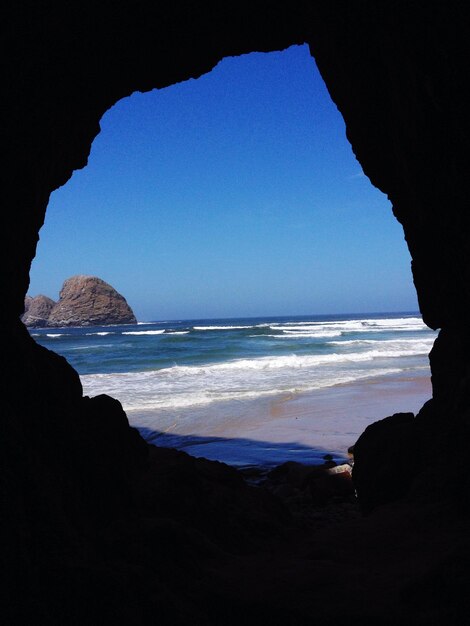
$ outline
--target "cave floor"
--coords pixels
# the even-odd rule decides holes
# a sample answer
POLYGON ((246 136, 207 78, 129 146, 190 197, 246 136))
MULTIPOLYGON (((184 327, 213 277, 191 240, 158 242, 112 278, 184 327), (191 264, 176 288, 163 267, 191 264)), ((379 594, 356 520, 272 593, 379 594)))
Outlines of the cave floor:
POLYGON ((402 501, 383 506, 364 516, 351 493, 341 493, 325 502, 292 506, 292 500, 273 495, 265 486, 255 487, 239 482, 232 469, 219 463, 193 458, 181 452, 156 448, 152 451, 150 475, 159 475, 158 487, 148 473, 141 485, 141 495, 146 503, 144 515, 123 538, 122 528, 111 542, 112 551, 131 563, 146 590, 140 599, 141 623, 152 623, 153 615, 159 615, 159 623, 228 624, 286 624, 297 626, 314 623, 331 624, 345 620, 377 625, 416 624, 460 624, 468 609, 465 585, 470 546, 466 516, 452 511, 441 503, 402 501))

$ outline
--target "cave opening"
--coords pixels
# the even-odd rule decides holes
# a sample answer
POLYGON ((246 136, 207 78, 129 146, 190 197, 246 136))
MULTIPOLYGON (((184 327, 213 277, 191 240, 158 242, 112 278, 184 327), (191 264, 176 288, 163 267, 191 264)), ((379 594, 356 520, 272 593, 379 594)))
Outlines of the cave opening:
POLYGON ((86 168, 76 171, 70 182, 53 194, 31 273, 30 296, 41 292, 57 300, 59 287, 68 276, 83 274, 101 277, 126 297, 140 323, 132 327, 31 328, 35 340, 65 356, 81 376, 85 395, 109 394, 121 401, 130 419, 149 441, 177 447, 234 464, 277 463, 283 460, 319 461, 328 452, 340 459, 368 423, 399 410, 417 410, 431 395, 427 357, 435 336, 420 320, 403 233, 384 195, 370 184, 352 153, 341 117, 330 98, 307 46, 294 46, 282 52, 256 53, 226 59, 203 77, 121 100, 104 115, 86 168))
MULTIPOLYGON (((5 60, 4 127, 4 196, 9 228, 3 230, 5 317, 2 443, 2 615, 8 624, 180 624, 310 624, 314 616, 327 625, 346 619, 375 624, 463 624, 469 612, 466 590, 468 542, 468 492, 465 449, 468 438, 468 282, 466 94, 461 85, 469 64, 466 5, 462 3, 299 2, 287 6, 270 3, 154 3, 144 0, 138 3, 10 4, 5 16, 2 40, 5 60), (118 403, 102 396, 84 398, 76 371, 38 342, 61 352, 75 334, 67 360, 84 358, 89 367, 105 363, 98 344, 116 340, 110 329, 31 329, 35 344, 19 321, 38 233, 50 191, 63 185, 73 170, 83 167, 101 115, 124 95, 200 75, 226 55, 274 49, 309 40, 331 91, 348 124, 348 135, 368 177, 393 200, 393 209, 404 228, 413 259, 413 273, 424 320, 441 331, 431 357, 434 398, 418 412, 376 423, 359 445, 352 475, 358 502, 328 500, 317 481, 297 483, 300 473, 281 484, 251 485, 235 469, 172 450, 146 445, 128 425, 118 403), (357 503, 371 514, 356 518, 357 503)), ((101 266, 83 267, 93 256, 79 238, 95 239, 104 259, 118 259, 130 270, 132 245, 144 255, 144 240, 135 236, 130 217, 137 214, 148 228, 137 202, 109 212, 100 222, 100 208, 91 201, 67 215, 64 188, 53 197, 32 276, 31 293, 56 294, 64 278, 78 271, 101 275, 128 298, 142 322, 150 320, 135 301, 131 288, 139 286, 139 273, 127 284, 101 266), (35 275, 51 240, 55 204, 71 228, 58 233, 64 247, 52 265, 59 275, 50 288, 35 275), (126 233, 113 250, 111 222, 126 233), (66 266, 77 250, 82 266, 66 266)), ((270 261, 279 269, 325 240, 338 242, 329 256, 308 257, 297 273, 300 293, 313 295, 304 308, 234 311, 235 315, 318 313, 319 282, 338 257, 342 268, 358 269, 340 237, 340 216, 330 209, 331 237, 313 219, 289 239, 285 222, 270 261), (315 277, 309 273, 323 257, 328 260, 315 277), (291 253, 281 254, 285 240, 291 253)), ((259 279, 262 256, 238 245, 235 268, 218 293, 209 266, 201 273, 214 290, 213 305, 219 307, 224 292, 240 295, 239 271, 242 260, 250 261, 256 293, 272 291, 285 280, 269 281, 268 267, 259 279)), ((171 334, 124 335, 123 343, 141 340, 179 344, 210 332, 219 347, 224 330, 200 330, 164 328, 155 324, 126 327, 130 332, 172 330, 171 334)), ((199 221, 178 215, 175 203, 159 211, 161 233, 173 221, 182 233, 175 246, 184 259, 199 221)), ((350 222, 351 239, 360 252, 370 250, 368 221, 356 209, 350 222)), ((271 408, 268 444, 273 443, 276 419, 302 395, 295 391, 271 408)), ((359 405, 345 382, 334 387, 334 397, 349 416, 359 405)), ((294 337, 278 326, 270 339, 280 352, 294 339, 305 346, 315 338, 294 337)), ((390 248, 383 240, 366 273, 373 279, 382 268, 390 248)), ((199 255, 184 265, 195 272, 212 238, 208 219, 199 255)), ((356 282, 330 280, 333 294, 362 293, 356 282)), ((169 268, 162 257, 152 267, 155 284, 162 287, 169 268)), ((325 349, 360 337, 331 335, 321 338, 325 349)), ((241 206, 225 224, 230 235, 245 220, 241 206)), ((311 333, 314 320, 325 325, 325 320, 303 319, 291 334, 311 333)), ((195 306, 207 301, 190 280, 186 290, 195 306)), ((382 377, 366 386, 397 399, 382 377)), ((182 321, 178 312, 166 314, 163 297, 153 317, 182 321)), ((378 331, 362 348, 392 346, 378 331)), ((184 191, 189 161, 174 178, 184 191)), ((251 225, 258 251, 267 234, 251 225)), ((106 118, 90 159, 91 166, 105 133, 106 118)), ((108 169, 128 187, 124 170, 115 171, 108 161, 108 169)), ((92 173, 92 166, 74 176, 72 185, 92 173)), ((179 364, 180 375, 189 375, 196 365, 179 364)), ((300 434, 305 415, 290 418, 300 434)), ((106 381, 105 371, 81 374, 106 381)), ((112 372, 125 383, 133 372, 112 372)), ((231 252, 227 237, 219 236, 225 253, 231 252)), ((227 315, 216 308, 196 315, 227 315)), ((288 295, 279 304, 302 304, 288 295)), ((403 246, 402 232, 386 211, 403 246)), ((296 387, 305 369, 295 368, 296 387)), ((115 354, 113 367, 120 367, 122 355, 115 354)), ((161 163, 173 160, 167 147, 161 163)), ((179 271, 168 282, 176 289, 179 271)), ((409 273, 409 258, 405 249, 404 266, 409 273)), ((379 284, 394 284, 383 274, 379 284)), ((277 222, 264 216, 263 227, 277 222)), ((288 216, 286 201, 278 215, 288 216)), ((317 407, 319 392, 309 396, 317 407)), ((144 291, 155 301, 150 285, 144 291)))

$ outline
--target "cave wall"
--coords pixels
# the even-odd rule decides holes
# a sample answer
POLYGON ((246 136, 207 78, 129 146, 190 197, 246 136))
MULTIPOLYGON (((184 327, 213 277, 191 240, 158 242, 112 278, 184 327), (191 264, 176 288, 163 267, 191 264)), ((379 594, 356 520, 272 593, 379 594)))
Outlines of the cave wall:
MULTIPOLYGON (((47 597, 48 588, 59 588, 67 595, 74 586, 83 591, 87 577, 61 582, 72 561, 75 574, 97 552, 89 540, 96 525, 132 509, 132 478, 145 463, 146 451, 113 401, 83 399, 79 377, 64 360, 34 343, 19 319, 28 287, 29 271, 51 191, 66 183, 75 170, 84 167, 102 116, 116 101, 134 92, 164 87, 208 72, 225 56, 258 51, 281 50, 293 44, 308 43, 332 97, 345 119, 348 137, 367 177, 390 198, 396 218, 401 222, 411 254, 413 275, 424 320, 433 328, 442 329, 431 355, 434 400, 399 433, 425 454, 415 462, 416 476, 430 459, 440 473, 467 476, 463 463, 456 469, 454 456, 464 459, 470 418, 468 406, 470 335, 467 322, 470 282, 467 170, 468 152, 468 99, 464 87, 468 75, 469 31, 464 1, 294 0, 288 3, 229 1, 157 3, 149 0, 112 2, 29 2, 12 3, 3 10, 2 29, 2 189, 4 196, 0 319, 4 323, 2 417, 0 421, 0 492, 3 508, 0 526, 2 561, 10 583, 0 591, 0 605, 6 603, 20 623, 69 623, 60 612, 69 600, 47 597), (51 620, 50 606, 60 607, 51 620)), ((429 481, 429 472, 423 481, 415 480, 415 490, 429 481)), ((370 448, 364 444, 365 469, 370 448)), ((103 585, 109 584, 109 575, 102 572, 103 585)))

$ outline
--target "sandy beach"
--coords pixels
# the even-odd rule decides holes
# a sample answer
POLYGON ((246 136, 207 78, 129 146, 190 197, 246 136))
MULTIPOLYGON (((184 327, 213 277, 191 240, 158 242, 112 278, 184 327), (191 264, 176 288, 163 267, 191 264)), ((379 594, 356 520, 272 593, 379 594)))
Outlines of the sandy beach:
POLYGON ((255 400, 218 402, 212 405, 181 410, 177 412, 127 411, 131 425, 138 427, 150 443, 182 449, 193 455, 223 461, 236 466, 271 466, 293 459, 303 463, 321 463, 325 454, 330 452, 337 462, 348 458, 347 451, 369 424, 397 412, 417 412, 432 395, 429 370, 423 368, 422 373, 388 375, 325 388, 304 393, 262 397, 255 400))

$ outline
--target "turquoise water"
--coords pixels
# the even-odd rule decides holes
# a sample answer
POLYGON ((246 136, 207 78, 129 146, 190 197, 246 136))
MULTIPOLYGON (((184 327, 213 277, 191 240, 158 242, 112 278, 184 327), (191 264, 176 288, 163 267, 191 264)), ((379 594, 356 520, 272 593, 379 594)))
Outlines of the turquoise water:
MULTIPOLYGON (((253 460, 252 440, 235 441, 233 422, 239 420, 249 437, 254 437, 252 403, 318 391, 324 393, 338 385, 385 378, 390 375, 413 377, 429 373, 428 355, 437 333, 426 327, 418 313, 379 314, 160 321, 121 326, 43 329, 32 329, 31 333, 37 342, 64 356, 80 375, 85 395, 108 394, 120 400, 130 419, 150 441, 167 432, 174 433, 173 439, 167 435, 164 444, 186 449, 197 444, 211 444, 210 457, 243 464, 243 458, 253 460), (230 432, 230 439, 220 439, 214 449, 214 433, 230 432)), ((277 463, 292 457, 290 452, 281 446, 274 453, 277 463)), ((259 440, 254 447, 264 460, 274 454, 270 445, 261 450, 259 440)), ((346 423, 334 426, 336 434, 347 433, 351 426, 346 423)), ((291 440, 298 439, 298 433, 293 432, 291 440)))
POLYGON ((92 396, 105 391, 118 397, 126 409, 183 407, 272 394, 316 389, 369 377, 428 368, 427 358, 436 334, 423 324, 419 314, 400 314, 283 317, 161 321, 120 326, 50 329, 36 329, 31 332, 36 341, 64 356, 80 374, 85 392, 92 396))

